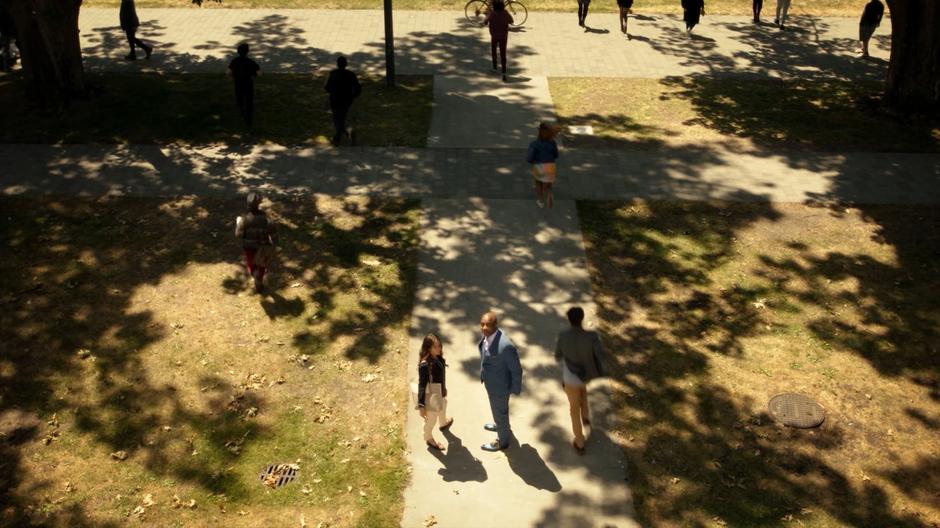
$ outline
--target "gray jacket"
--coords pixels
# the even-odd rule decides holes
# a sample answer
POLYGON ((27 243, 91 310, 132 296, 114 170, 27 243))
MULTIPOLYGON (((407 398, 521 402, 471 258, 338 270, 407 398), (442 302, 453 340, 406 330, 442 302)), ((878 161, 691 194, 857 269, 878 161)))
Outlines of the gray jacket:
POLYGON ((555 354, 556 360, 564 359, 568 369, 586 383, 591 380, 606 375, 603 363, 604 351, 599 336, 596 332, 573 327, 559 333, 556 343, 555 354))

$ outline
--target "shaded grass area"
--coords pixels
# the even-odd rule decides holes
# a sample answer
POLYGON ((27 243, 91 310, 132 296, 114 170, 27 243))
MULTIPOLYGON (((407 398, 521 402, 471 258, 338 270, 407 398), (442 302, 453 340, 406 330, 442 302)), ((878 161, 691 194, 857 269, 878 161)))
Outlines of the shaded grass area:
POLYGON ((639 521, 649 526, 870 526, 927 527, 939 522, 940 376, 935 353, 940 345, 940 306, 926 293, 940 287, 938 212, 936 208, 879 206, 859 209, 785 204, 634 202, 582 202, 578 204, 599 311, 599 325, 614 359, 616 427, 623 438, 639 521), (821 402, 829 416, 818 429, 800 430, 777 425, 766 411, 768 399, 781 392, 803 393, 821 402))
POLYGON ((1 233, 6 257, 0 267, 0 526, 110 526, 128 523, 165 526, 224 526, 300 525, 301 516, 312 526, 398 525, 401 512, 401 494, 407 478, 402 432, 407 331, 415 283, 418 207, 417 201, 303 196, 270 205, 280 225, 281 251, 269 274, 267 295, 253 294, 232 231, 233 216, 243 210, 243 200, 119 198, 103 200, 9 197, 0 200, 6 214, 1 233), (274 491, 262 485, 259 476, 269 464, 299 464, 298 480, 274 491))
POLYGON ((788 80, 690 77, 662 79, 551 78, 550 88, 560 123, 564 125, 593 125, 596 136, 565 136, 566 145, 591 147, 631 146, 638 148, 656 148, 662 145, 700 144, 742 140, 757 146, 817 150, 854 150, 940 152, 940 122, 925 118, 892 116, 878 111, 876 106, 882 87, 879 83, 835 80, 788 80))
MULTIPOLYGON (((287 8, 328 9, 382 9, 382 4, 373 0, 224 0, 218 3, 210 1, 205 2, 204 8, 266 8, 270 9, 287 8)), ((805 14, 817 16, 844 16, 859 17, 864 3, 850 0, 819 0, 810 4, 792 6, 790 16, 805 14)), ((394 6, 395 10, 462 10, 466 2, 457 0, 396 0, 394 6)), ((747 0, 709 0, 706 4, 707 14, 724 14, 751 15, 751 2, 747 0)), ((634 9, 635 13, 681 13, 680 1, 676 0, 644 0, 635 4, 634 9)), ((564 0, 540 0, 525 2, 530 11, 576 11, 578 3, 564 0)), ((136 3, 138 7, 189 7, 191 3, 181 0, 142 0, 136 3)), ((592 2, 591 12, 617 12, 616 2, 592 2)), ((92 0, 83 4, 89 7, 119 7, 119 0, 92 0)), ((768 0, 761 15, 767 19, 773 19, 775 2, 768 0)))
MULTIPOLYGON (((255 83, 255 125, 249 130, 239 116, 231 80, 224 75, 138 73, 134 74, 90 73, 85 75, 90 85, 89 96, 73 101, 69 107, 51 110, 41 108, 31 100, 20 75, 0 75, 0 106, 5 110, 0 116, 0 141, 8 143, 89 143, 148 143, 272 142, 287 144, 327 143, 333 134, 327 94, 324 90, 325 74, 262 74, 255 83)), ((433 92, 433 78, 429 76, 398 76, 398 86, 389 88, 383 78, 362 76, 363 94, 352 106, 358 144, 373 146, 424 146, 429 125, 433 92)))

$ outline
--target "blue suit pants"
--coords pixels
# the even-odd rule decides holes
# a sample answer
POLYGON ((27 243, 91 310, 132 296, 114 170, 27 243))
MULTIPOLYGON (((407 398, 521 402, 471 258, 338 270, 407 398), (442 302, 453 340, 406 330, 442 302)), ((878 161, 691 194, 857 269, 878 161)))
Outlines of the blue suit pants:
POLYGON ((496 424, 498 440, 501 446, 507 446, 512 436, 509 419, 509 402, 510 394, 507 392, 488 391, 487 392, 494 423, 496 424))

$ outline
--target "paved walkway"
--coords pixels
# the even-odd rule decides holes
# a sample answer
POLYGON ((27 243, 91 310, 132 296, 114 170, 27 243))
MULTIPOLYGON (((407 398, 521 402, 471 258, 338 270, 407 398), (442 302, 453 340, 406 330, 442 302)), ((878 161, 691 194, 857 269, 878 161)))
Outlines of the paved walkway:
POLYGON ((560 201, 552 211, 537 209, 532 200, 434 199, 423 201, 424 215, 417 292, 408 365, 416 365, 421 339, 426 332, 437 328, 443 337, 448 364, 448 410, 456 422, 447 436, 435 430, 435 437, 449 446, 443 455, 425 448, 421 420, 415 412, 408 413, 407 440, 412 452, 412 480, 406 494, 402 527, 419 527, 432 514, 442 528, 639 526, 633 520, 633 509, 620 447, 604 426, 610 392, 602 381, 590 385, 593 421, 583 458, 573 451, 566 399, 553 358, 555 333, 567 324, 563 312, 574 303, 586 308, 588 325, 594 323, 594 306, 576 210, 572 201, 560 201), (501 328, 517 343, 524 371, 522 395, 510 401, 510 419, 517 443, 502 453, 487 453, 479 447, 496 436, 482 429, 483 424, 492 420, 484 390, 479 381, 479 356, 476 348, 481 314, 492 307, 501 315, 501 328))
MULTIPOLYGON (((0 193, 15 193, 171 195, 189 194, 230 196, 256 186, 271 192, 318 192, 337 195, 358 194, 445 198, 475 197, 531 200, 531 180, 520 149, 290 148, 275 146, 232 147, 224 146, 198 148, 173 146, 0 145, 0 193)), ((933 154, 877 153, 740 152, 714 147, 685 147, 638 151, 563 149, 556 195, 562 199, 630 199, 634 197, 789 202, 814 200, 871 203, 940 203, 940 156, 933 154)))
MULTIPOLYGON (((643 15, 641 7, 638 14, 629 24, 635 40, 625 42, 614 14, 591 14, 589 21, 595 32, 585 33, 576 23, 575 13, 531 12, 524 28, 510 35, 510 67, 514 74, 528 76, 595 76, 653 78, 698 73, 711 75, 748 74, 775 77, 820 75, 856 78, 884 76, 890 43, 887 24, 879 29, 873 42, 874 62, 855 59, 858 26, 855 18, 819 18, 794 14, 791 31, 781 32, 769 25, 756 26, 744 17, 706 16, 691 37, 685 34, 682 20, 672 15, 643 15)), ((140 38, 158 44, 152 60, 132 63, 121 60, 126 53, 124 36, 117 25, 117 9, 82 8, 79 21, 85 63, 90 70, 224 71, 238 42, 249 41, 264 70, 305 72, 332 66, 337 54, 347 54, 354 69, 384 72, 383 16, 381 11, 191 9, 140 9, 140 38)), ((486 73, 490 68, 488 37, 485 29, 468 25, 461 12, 395 11, 397 72, 404 73, 437 74, 486 73)))
POLYGON ((497 72, 467 76, 434 75, 434 106, 428 138, 428 146, 434 148, 450 147, 457 148, 484 148, 488 147, 525 149, 534 137, 536 124, 544 120, 554 120, 555 114, 547 78, 511 75, 505 84, 497 72))

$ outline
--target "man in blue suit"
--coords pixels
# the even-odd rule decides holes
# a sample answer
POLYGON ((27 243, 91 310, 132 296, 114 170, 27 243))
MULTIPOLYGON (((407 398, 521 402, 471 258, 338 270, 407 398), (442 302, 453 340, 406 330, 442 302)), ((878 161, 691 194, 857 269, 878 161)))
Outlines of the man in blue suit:
POLYGON ((478 344, 481 360, 481 380, 487 392, 494 422, 485 424, 484 429, 497 432, 497 439, 480 447, 487 451, 496 451, 508 448, 512 435, 509 420, 509 404, 510 394, 518 396, 521 392, 522 370, 517 349, 508 336, 498 329, 498 317, 491 311, 482 315, 480 324, 483 336, 478 344))

